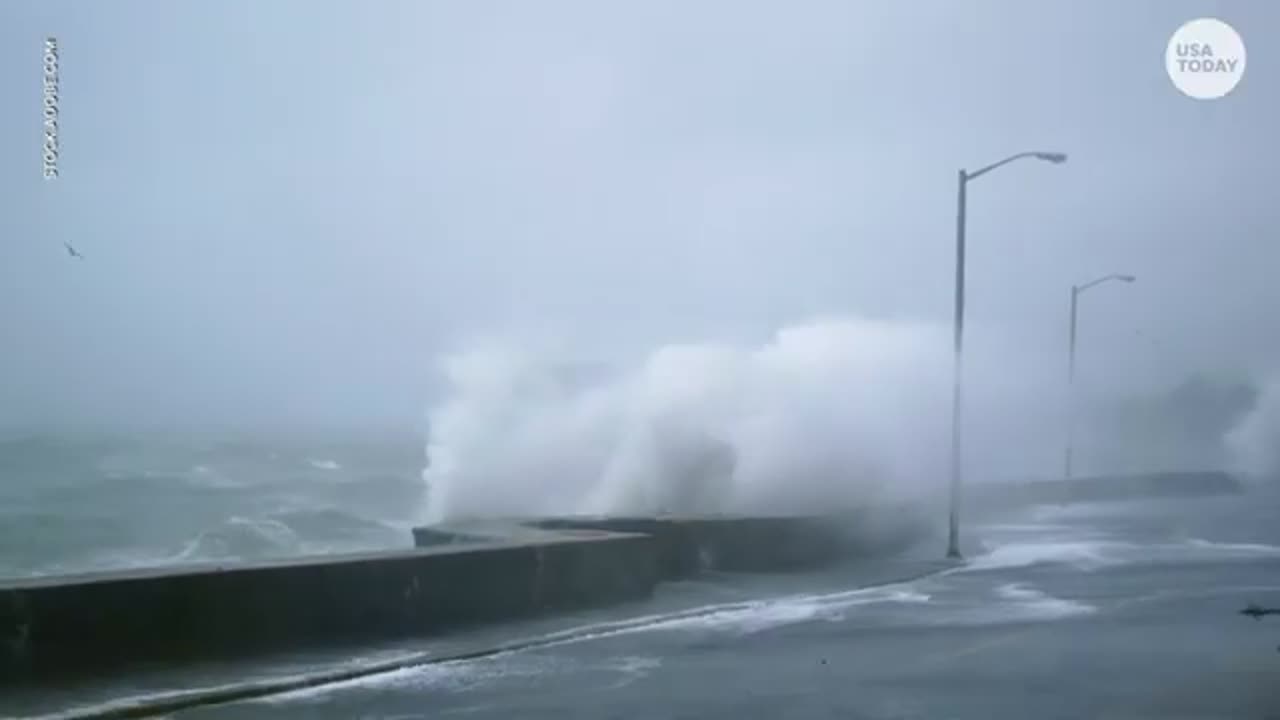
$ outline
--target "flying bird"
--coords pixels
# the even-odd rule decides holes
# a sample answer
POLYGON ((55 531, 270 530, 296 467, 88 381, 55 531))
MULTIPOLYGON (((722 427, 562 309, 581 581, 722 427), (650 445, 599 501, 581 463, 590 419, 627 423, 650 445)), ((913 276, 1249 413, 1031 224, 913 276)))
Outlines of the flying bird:
POLYGON ((84 256, 74 248, 71 244, 64 242, 64 246, 66 250, 70 257, 79 259, 83 260, 84 256))
POLYGON ((1244 609, 1240 611, 1240 614, 1253 617, 1256 620, 1260 620, 1265 615, 1280 615, 1280 608, 1264 608, 1251 603, 1244 609))

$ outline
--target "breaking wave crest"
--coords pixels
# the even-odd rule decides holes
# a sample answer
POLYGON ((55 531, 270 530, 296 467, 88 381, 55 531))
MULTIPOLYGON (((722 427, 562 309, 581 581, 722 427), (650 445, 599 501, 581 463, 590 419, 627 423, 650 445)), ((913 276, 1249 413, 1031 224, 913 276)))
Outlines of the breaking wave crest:
MULTIPOLYGON (((932 325, 835 319, 784 328, 763 345, 693 344, 664 346, 608 372, 572 372, 555 356, 490 346, 450 356, 442 364, 450 395, 429 413, 428 467, 424 470, 430 521, 460 516, 589 513, 808 511, 858 503, 887 494, 912 495, 939 489, 944 474, 951 373, 947 332, 932 325)), ((981 388, 967 440, 973 464, 989 461, 983 470, 1007 475, 1040 466, 1057 449, 1044 444, 1046 421, 1056 430, 1057 410, 1043 400, 1045 387, 1058 387, 1035 372, 1010 372, 1010 367, 1053 367, 1017 361, 1007 352, 991 373, 975 362, 967 370, 966 381, 981 388)))
POLYGON ((1232 454, 1236 470, 1254 477, 1271 479, 1280 478, 1280 378, 1275 378, 1260 389, 1254 408, 1226 435, 1226 443, 1232 454))

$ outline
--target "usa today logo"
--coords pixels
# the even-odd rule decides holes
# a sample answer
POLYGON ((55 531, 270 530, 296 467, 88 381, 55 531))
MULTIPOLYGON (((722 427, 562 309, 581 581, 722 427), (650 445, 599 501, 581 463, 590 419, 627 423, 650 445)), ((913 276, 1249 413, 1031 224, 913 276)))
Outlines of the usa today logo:
POLYGON ((1239 34, 1229 24, 1214 18, 1200 18, 1183 24, 1170 38, 1166 51, 1166 69, 1175 87, 1189 97, 1205 100, 1221 98, 1233 90, 1242 78, 1246 63, 1245 47, 1239 34))

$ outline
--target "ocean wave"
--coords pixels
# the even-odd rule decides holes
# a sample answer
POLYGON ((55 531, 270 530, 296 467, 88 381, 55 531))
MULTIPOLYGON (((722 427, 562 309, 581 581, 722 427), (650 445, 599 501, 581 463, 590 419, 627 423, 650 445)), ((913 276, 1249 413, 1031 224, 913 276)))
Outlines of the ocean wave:
POLYGON ((244 488, 250 485, 242 478, 238 478, 207 465, 200 464, 192 467, 180 475, 185 482, 193 486, 215 489, 233 489, 244 488))
POLYGON ((202 513, 184 511, 183 517, 164 517, 147 524, 130 521, 128 513, 136 509, 129 506, 119 508, 120 513, 75 511, 59 513, 12 508, 0 512, 0 577, 28 577, 161 566, 209 561, 247 561, 404 547, 410 545, 411 522, 390 522, 336 507, 303 505, 260 514, 232 510, 219 518, 217 506, 202 513), (199 528, 192 535, 190 525, 199 528))
MULTIPOLYGON (((743 345, 717 342, 662 345, 580 383, 567 379, 562 367, 571 357, 508 346, 476 346, 442 359, 447 396, 430 410, 425 469, 430 519, 535 514, 642 514, 658 512, 815 512, 887 498, 932 496, 946 467, 942 402, 948 377, 945 330, 932 324, 887 322, 851 317, 821 319, 781 328, 764 343, 743 345)), ((1027 362, 1024 372, 1008 373, 1012 346, 998 367, 970 367, 983 391, 985 421, 968 437, 975 457, 982 455, 985 474, 1013 474, 1020 464, 1035 467, 1051 433, 1037 433, 1057 421, 1044 411, 1044 393, 1055 393, 1056 383, 1038 375, 1041 362, 1027 362)))
POLYGON ((234 515, 191 538, 170 562, 185 562, 209 560, 256 560, 408 546, 409 528, 355 514, 338 508, 314 507, 285 510, 260 516, 234 515))
POLYGON ((338 541, 387 536, 391 534, 407 542, 410 535, 412 523, 400 523, 371 517, 335 507, 313 506, 276 511, 268 517, 273 520, 284 524, 304 539, 315 541, 338 541))
POLYGON ((254 518, 233 516, 217 527, 200 533, 190 541, 172 558, 172 562, 188 562, 196 560, 241 560, 299 554, 301 542, 296 532, 285 523, 267 518, 254 518))
POLYGON ((160 566, 180 562, 248 560, 408 546, 410 526, 418 519, 426 489, 420 478, 421 447, 413 437, 290 437, 256 436, 226 440, 221 434, 190 436, 163 433, 90 436, 51 433, 0 436, 0 564, 0 577, 20 577, 160 566))

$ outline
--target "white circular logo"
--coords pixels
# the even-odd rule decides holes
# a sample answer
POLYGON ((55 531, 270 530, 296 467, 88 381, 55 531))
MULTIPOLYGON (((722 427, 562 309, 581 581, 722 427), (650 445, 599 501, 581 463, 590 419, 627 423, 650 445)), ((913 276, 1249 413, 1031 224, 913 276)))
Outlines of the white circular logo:
POLYGON ((1229 24, 1214 18, 1200 18, 1183 24, 1170 38, 1166 51, 1166 69, 1175 87, 1190 97, 1198 99, 1214 99, 1223 97, 1234 89, 1241 80, 1246 64, 1246 54, 1244 44, 1239 34, 1229 24))

